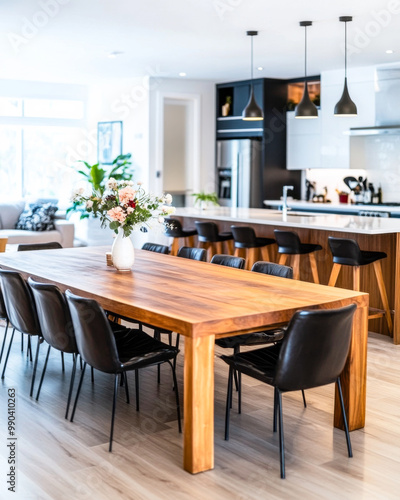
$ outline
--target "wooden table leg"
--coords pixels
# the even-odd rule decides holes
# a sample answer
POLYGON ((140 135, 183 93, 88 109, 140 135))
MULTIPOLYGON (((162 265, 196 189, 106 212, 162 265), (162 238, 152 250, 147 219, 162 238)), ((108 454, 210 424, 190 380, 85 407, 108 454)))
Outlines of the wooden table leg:
POLYGON ((197 473, 214 468, 214 355, 215 335, 205 337, 193 339, 185 336, 184 369, 184 436, 183 465, 185 470, 192 473, 197 473))
MULTIPOLYGON (((354 316, 352 334, 352 339, 348 358, 344 369, 341 375, 344 403, 350 431, 364 427, 365 423, 366 399, 366 372, 367 350, 368 326, 368 305, 358 306, 354 316)), ((343 421, 341 413, 340 404, 336 387, 335 401, 334 426, 343 430, 343 421)))
POLYGON ((400 288, 399 290, 400 284, 400 233, 397 233, 396 238, 396 253, 395 251, 396 259, 395 271, 394 282, 394 315, 393 336, 393 340, 394 344, 400 344, 400 288))

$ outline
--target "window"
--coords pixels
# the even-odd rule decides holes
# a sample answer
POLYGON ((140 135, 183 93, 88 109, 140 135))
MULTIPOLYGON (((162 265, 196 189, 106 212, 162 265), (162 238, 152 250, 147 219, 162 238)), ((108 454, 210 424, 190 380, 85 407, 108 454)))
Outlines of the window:
POLYGON ((24 117, 51 118, 76 119, 83 119, 84 115, 84 107, 82 101, 68 100, 31 99, 24 99, 24 117))

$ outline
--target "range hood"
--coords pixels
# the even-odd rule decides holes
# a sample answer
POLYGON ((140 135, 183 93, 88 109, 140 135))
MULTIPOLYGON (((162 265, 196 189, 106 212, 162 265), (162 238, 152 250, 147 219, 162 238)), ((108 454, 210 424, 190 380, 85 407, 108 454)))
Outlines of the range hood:
POLYGON ((400 134, 400 66, 384 66, 376 69, 375 76, 375 125, 370 127, 360 127, 350 128, 349 135, 355 136, 366 135, 379 135, 388 134, 386 135, 400 134))

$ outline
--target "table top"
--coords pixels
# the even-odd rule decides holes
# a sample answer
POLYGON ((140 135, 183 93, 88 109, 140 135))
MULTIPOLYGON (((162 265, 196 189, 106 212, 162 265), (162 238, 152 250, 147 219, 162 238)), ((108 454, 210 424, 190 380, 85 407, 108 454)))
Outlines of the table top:
POLYGON ((18 270, 26 277, 31 276, 38 281, 53 282, 63 290, 69 289, 78 294, 95 299, 107 310, 161 327, 167 328, 193 338, 216 334, 222 334, 260 329, 264 325, 287 322, 296 310, 316 307, 331 308, 340 307, 353 302, 363 305, 368 304, 368 294, 310 283, 271 276, 142 250, 135 250, 135 263, 131 272, 119 272, 115 268, 106 266, 105 252, 110 250, 107 246, 8 253, 0 255, 0 268, 18 270))
POLYGON ((282 214, 282 212, 275 210, 249 208, 211 207, 203 210, 185 207, 187 208, 177 208, 175 215, 178 216, 200 219, 211 219, 217 221, 228 221, 234 223, 260 224, 285 227, 298 228, 366 234, 372 235, 379 234, 400 233, 400 220, 396 218, 366 217, 354 215, 335 214, 309 213, 299 212, 295 213, 288 211, 287 215, 282 214))

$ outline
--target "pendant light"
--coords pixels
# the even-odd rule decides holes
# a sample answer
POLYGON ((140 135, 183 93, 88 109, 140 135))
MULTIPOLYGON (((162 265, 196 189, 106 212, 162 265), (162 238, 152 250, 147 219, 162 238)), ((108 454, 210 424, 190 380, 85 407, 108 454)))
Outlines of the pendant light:
POLYGON ((345 26, 345 72, 344 87, 343 92, 341 98, 336 105, 334 109, 334 116, 357 116, 357 108, 355 104, 351 99, 348 91, 347 80, 347 23, 352 21, 352 16, 342 16, 338 18, 340 22, 344 22, 345 26))
POLYGON ((251 37, 251 88, 250 97, 248 102, 242 113, 242 119, 248 121, 256 121, 263 120, 263 111, 258 105, 256 101, 254 96, 253 83, 253 37, 258 35, 258 31, 247 31, 247 36, 251 37))
POLYGON ((295 118, 303 119, 307 119, 318 118, 318 111, 316 107, 312 102, 309 96, 308 90, 307 75, 307 27, 312 25, 312 21, 303 21, 299 23, 301 27, 305 27, 305 74, 304 91, 303 96, 300 102, 297 106, 295 110, 295 118))

